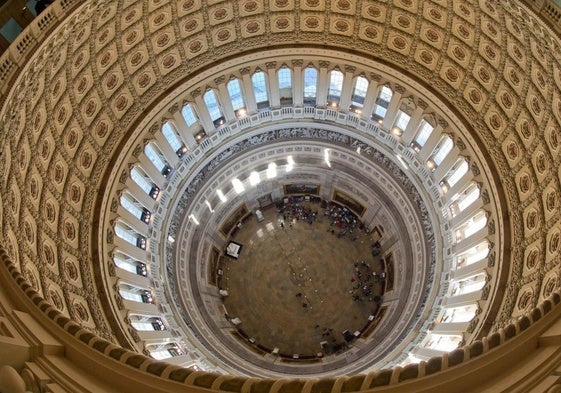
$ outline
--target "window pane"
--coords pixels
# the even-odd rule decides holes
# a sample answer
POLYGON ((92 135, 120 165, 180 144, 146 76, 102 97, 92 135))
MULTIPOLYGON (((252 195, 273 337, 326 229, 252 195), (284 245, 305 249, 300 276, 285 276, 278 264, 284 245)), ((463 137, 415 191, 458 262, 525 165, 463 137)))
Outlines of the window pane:
POLYGON ((229 95, 234 111, 245 107, 244 99, 242 95, 240 83, 238 79, 232 79, 227 85, 229 95))
POLYGON ((288 68, 281 68, 278 72, 278 77, 279 89, 290 89, 292 84, 291 79, 291 70, 288 68))
POLYGON ((304 74, 304 102, 307 103, 315 104, 317 85, 318 71, 315 69, 310 67, 305 69, 304 74))
POLYGON ((328 101, 339 102, 341 94, 343 82, 343 73, 335 70, 330 73, 329 84, 328 97, 328 101))
POLYGON ((174 151, 178 151, 182 149, 183 145, 170 122, 165 122, 162 128, 162 132, 164 136, 174 151))
POLYGON ((213 90, 209 90, 204 94, 203 98, 210 116, 212 121, 214 121, 218 119, 222 116, 218 101, 217 100, 215 92, 213 90))
POLYGON ((467 162, 463 159, 462 158, 462 162, 453 169, 449 175, 447 179, 447 182, 450 187, 454 186, 462 177, 468 170, 468 166, 467 162))
POLYGON ((148 194, 150 194, 152 190, 153 186, 147 179, 144 174, 140 172, 138 168, 134 167, 131 171, 131 178, 140 186, 142 190, 148 194))
POLYGON ((137 265, 129 260, 126 259, 118 255, 117 254, 114 258, 114 263, 115 261, 116 266, 122 269, 135 274, 138 274, 137 265))
POLYGON ((135 246, 136 248, 137 244, 138 238, 136 234, 134 233, 132 229, 124 228, 121 224, 117 224, 115 227, 115 232, 117 236, 131 244, 135 246))
POLYGON ((429 123, 425 120, 422 120, 419 133, 418 134, 415 140, 415 142, 420 146, 418 147, 423 147, 434 129, 434 127, 429 123))
POLYGON ((151 143, 146 146, 145 150, 145 154, 158 170, 158 171, 162 172, 165 168, 167 163, 164 160, 160 155, 160 154, 156 149, 155 145, 151 143))
POLYGON ((188 126, 190 126, 194 124, 197 120, 191 107, 190 104, 186 104, 182 109, 182 115, 188 126))
POLYGON ((368 87, 368 80, 363 77, 356 78, 352 95, 352 105, 356 107, 362 108, 368 87))
POLYGON ((388 86, 383 86, 379 92, 376 101, 376 103, 373 114, 376 117, 380 118, 384 118, 386 114, 389 103, 393 95, 392 91, 388 86))
POLYGON ((447 136, 446 136, 444 140, 440 143, 439 147, 436 150, 436 152, 433 158, 433 160, 436 165, 440 165, 440 164, 452 149, 453 147, 453 142, 451 138, 447 136))
POLYGON ((399 110, 395 125, 397 127, 403 131, 405 130, 410 120, 410 116, 406 113, 399 110))
POLYGON ((143 301, 141 294, 137 293, 133 293, 125 290, 123 289, 119 289, 119 292, 122 297, 127 300, 138 302, 142 303, 143 301))
POLYGON ((136 204, 132 201, 130 196, 126 195, 122 195, 120 199, 120 202, 123 207, 132 214, 139 219, 141 219, 142 218, 143 210, 136 204))
POLYGON ((260 71, 255 73, 252 77, 252 81, 256 102, 258 104, 263 103, 268 101, 268 96, 265 79, 265 73, 260 71))

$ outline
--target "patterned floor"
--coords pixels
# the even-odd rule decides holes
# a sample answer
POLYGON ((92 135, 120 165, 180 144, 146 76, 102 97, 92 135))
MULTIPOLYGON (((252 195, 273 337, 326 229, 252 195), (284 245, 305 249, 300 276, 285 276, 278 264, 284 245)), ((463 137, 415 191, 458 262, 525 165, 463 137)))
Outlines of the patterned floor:
POLYGON ((294 220, 290 214, 280 214, 275 207, 264 210, 264 221, 258 222, 255 216, 246 221, 233 240, 243 245, 239 259, 226 258, 223 285, 230 295, 224 299, 224 304, 231 318, 237 317, 241 322, 238 327, 242 335, 266 349, 278 348, 279 352, 286 355, 314 356, 320 352, 326 353, 344 351, 346 343, 343 332, 348 330, 351 334, 365 326, 375 307, 376 297, 382 295, 382 285, 372 273, 380 273, 382 267, 378 259, 372 256, 372 240, 370 235, 358 230, 341 235, 344 229, 331 224, 333 219, 325 215, 319 203, 304 202, 301 206, 317 212, 316 217, 309 220, 294 220))

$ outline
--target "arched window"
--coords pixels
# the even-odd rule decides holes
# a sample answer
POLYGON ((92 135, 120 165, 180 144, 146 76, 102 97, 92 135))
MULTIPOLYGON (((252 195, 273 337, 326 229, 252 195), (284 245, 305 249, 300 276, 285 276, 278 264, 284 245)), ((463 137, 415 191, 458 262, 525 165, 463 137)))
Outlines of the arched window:
POLYGON ((315 68, 311 67, 307 67, 304 71, 304 105, 312 106, 316 105, 317 94, 318 72, 315 68))
POLYGON ((147 275, 147 271, 146 264, 142 262, 138 261, 123 253, 119 251, 116 251, 113 257, 113 260, 116 266, 119 268, 134 274, 137 274, 146 277, 147 275))
POLYGON ((478 199, 480 195, 480 190, 476 183, 472 182, 465 190, 457 194, 451 199, 450 208, 453 218, 468 207, 478 199))
POLYGON ((182 115, 184 119, 189 127, 196 123, 197 119, 192 108, 190 104, 185 104, 182 109, 182 115))
POLYGON ((394 125, 399 131, 399 135, 401 135, 406 128, 409 123, 410 119, 410 115, 403 111, 399 110, 394 125))
POLYGON ((464 158, 460 158, 448 173, 444 180, 449 187, 453 187, 468 171, 469 166, 467 162, 464 158))
POLYGON ((474 234, 480 230, 484 228, 487 223, 487 217, 485 211, 479 209, 474 215, 464 222, 455 230, 456 240, 458 242, 474 234))
POLYGON ((119 293, 124 299, 140 303, 153 303, 153 298, 150 290, 149 289, 122 282, 118 283, 118 289, 119 293))
POLYGON ((269 101, 266 82, 265 73, 261 71, 257 71, 259 72, 254 73, 252 77, 252 81, 255 98, 258 109, 264 109, 270 107, 269 101))
POLYGON ((141 204, 133 197, 128 192, 124 192, 120 199, 121 206, 124 208, 137 218, 143 222, 147 224, 150 222, 151 212, 141 204))
POLYGON ((183 355, 184 353, 177 343, 163 343, 161 344, 151 344, 146 346, 146 349, 154 359, 161 360, 183 355))
POLYGON ((375 120, 380 120, 384 118, 386 114, 389 104, 393 95, 393 91, 387 86, 383 86, 379 91, 378 95, 376 99, 374 110, 371 117, 375 120))
POLYGON ((366 95, 369 83, 365 77, 360 76, 354 79, 353 91, 351 98, 351 105, 350 110, 356 113, 361 113, 366 95))
POLYGON ((458 347, 458 346, 462 340, 462 335, 434 334, 433 333, 429 335, 426 345, 425 343, 426 348, 434 349, 448 352, 453 350, 458 347))
POLYGON ((115 231, 116 235, 130 244, 134 246, 142 249, 146 249, 146 238, 142 235, 137 232, 129 226, 122 221, 118 221, 115 227, 115 231))
POLYGON ((277 74, 279 89, 280 101, 281 105, 291 105, 293 101, 292 98, 293 95, 292 90, 292 72, 290 68, 284 67, 278 70, 277 74))
POLYGON ((162 129, 162 133, 172 148, 180 158, 188 151, 186 147, 181 140, 173 124, 169 120, 163 124, 162 129))
POLYGON ((224 123, 224 121, 220 106, 215 93, 212 89, 206 92, 203 97, 206 106, 211 119, 216 127, 218 127, 224 123))
POLYGON ((417 134, 413 142, 412 141, 412 146, 416 152, 419 152, 420 150, 425 144, 435 128, 426 120, 424 118, 420 123, 420 125, 417 134))
POLYGON ((148 175, 139 167, 136 166, 131 169, 131 177, 134 182, 145 192, 154 199, 157 199, 160 189, 153 183, 148 175))
POLYGON ((239 79, 233 79, 228 82, 227 87, 228 92, 231 103, 236 116, 240 117, 241 116, 245 116, 246 112, 244 100, 239 79))
POLYGON ((131 321, 131 326, 138 331, 161 331, 166 330, 166 326, 160 317, 155 316, 151 316, 132 314, 129 317, 131 321))
POLYGON ((471 304, 465 306, 450 308, 445 309, 441 319, 441 323, 445 323, 466 322, 471 321, 475 315, 477 311, 477 304, 471 304))
POLYGON ((332 70, 329 75, 329 84, 327 101, 328 105, 335 106, 339 104, 341 96, 343 81, 344 76, 342 72, 337 70, 332 70))
POLYGON ((432 156, 430 160, 432 164, 428 166, 432 166, 431 170, 441 164, 453 147, 453 142, 451 138, 446 134, 441 140, 433 152, 432 156))
POLYGON ((152 141, 146 145, 145 149, 145 153, 148 158, 156 168, 164 177, 168 177, 171 172, 172 168, 163 157, 163 155, 156 145, 152 141))
POLYGON ((485 273, 479 273, 475 275, 458 281, 452 280, 451 285, 451 296, 458 296, 463 294, 470 293, 477 291, 483 288, 486 281, 486 277, 485 273))
POLYGON ((479 243, 465 251, 455 256, 455 260, 456 270, 465 267, 482 260, 488 256, 489 252, 489 244, 487 240, 483 241, 484 242, 479 243))

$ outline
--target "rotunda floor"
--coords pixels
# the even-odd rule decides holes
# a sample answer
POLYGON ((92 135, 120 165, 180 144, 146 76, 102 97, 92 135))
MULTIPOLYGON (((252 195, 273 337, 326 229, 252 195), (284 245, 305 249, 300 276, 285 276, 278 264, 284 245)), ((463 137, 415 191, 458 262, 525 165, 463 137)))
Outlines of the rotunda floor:
POLYGON ((295 354, 302 358, 336 354, 344 351, 353 345, 354 339, 353 334, 366 326, 378 309, 383 290, 382 263, 379 256, 373 256, 373 238, 357 227, 352 231, 337 223, 319 203, 301 202, 298 207, 311 214, 301 214, 296 210, 281 212, 274 206, 263 211, 264 218, 260 223, 254 215, 247 220, 232 240, 243 245, 239 259, 225 258, 222 286, 228 291, 228 296, 224 298, 224 305, 230 318, 239 323, 234 333, 247 343, 269 351, 278 348, 279 353, 291 357, 295 354))

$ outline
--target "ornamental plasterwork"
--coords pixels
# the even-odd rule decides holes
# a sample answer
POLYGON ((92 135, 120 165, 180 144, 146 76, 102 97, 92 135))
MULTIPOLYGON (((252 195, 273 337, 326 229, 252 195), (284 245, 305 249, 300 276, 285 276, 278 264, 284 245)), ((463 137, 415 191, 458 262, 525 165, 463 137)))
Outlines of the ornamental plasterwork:
MULTIPOLYGON (((499 147, 508 135, 523 132, 513 127, 494 92, 501 88, 515 98, 530 92, 538 99, 516 99, 511 110, 528 113, 535 125, 536 139, 544 137, 551 163, 546 176, 552 188, 559 192, 559 152, 544 130, 559 130, 559 114, 548 105, 553 97, 559 97, 561 85, 560 68, 561 50, 557 39, 530 14, 514 2, 470 4, 467 12, 455 2, 447 7, 429 3, 410 2, 420 17, 411 19, 407 11, 388 3, 367 4, 346 10, 336 7, 320 17, 329 28, 318 33, 297 31, 300 22, 322 11, 322 7, 307 9, 302 2, 290 2, 291 14, 282 13, 286 22, 257 29, 253 38, 242 40, 251 24, 280 22, 275 6, 240 13, 240 5, 230 5, 231 13, 220 19, 219 5, 213 8, 215 24, 207 26, 207 33, 194 33, 186 41, 189 20, 205 21, 206 2, 186 2, 168 3, 171 17, 159 17, 165 7, 155 10, 139 1, 128 4, 104 2, 83 5, 36 52, 25 69, 21 69, 9 97, 2 97, 2 143, 12 164, 3 161, 2 189, 3 193, 2 240, 8 242, 6 233, 23 233, 23 210, 28 208, 32 220, 37 222, 37 237, 59 236, 48 227, 45 214, 34 200, 19 188, 29 180, 30 168, 40 176, 59 205, 57 212, 74 216, 80 223, 76 245, 63 245, 57 251, 60 257, 63 249, 84 261, 89 261, 90 239, 95 236, 87 223, 95 208, 100 180, 120 142, 147 107, 179 80, 220 57, 246 49, 267 47, 301 40, 330 45, 344 50, 352 48, 369 56, 373 53, 399 68, 413 73, 437 90, 469 121, 487 149, 498 171, 508 198, 514 237, 511 263, 515 274, 521 274, 523 243, 523 209, 542 196, 540 188, 521 194, 515 178, 534 171, 528 159, 538 147, 537 142, 529 142, 519 164, 513 172, 499 147), (65 189, 70 177, 82 184, 83 201, 76 205, 66 200, 65 189), (32 152, 40 152, 39 141, 48 137, 55 141, 51 158, 40 164, 32 152), (504 127, 495 132, 482 120, 493 109, 503 119, 504 127), (55 164, 52 157, 66 165, 69 175, 56 187, 55 164), (360 38, 345 35, 345 25, 337 22, 351 17, 360 38), (443 70, 444 64, 457 64, 459 89, 450 85, 455 74, 443 70), (466 67, 453 49, 444 51, 454 44, 473 59, 466 67), (71 129, 86 131, 76 144, 65 139, 71 129), (488 83, 479 78, 473 64, 482 64, 490 76, 488 83), (82 144, 93 157, 74 157, 82 144), (236 36, 221 41, 219 33, 225 30, 236 36), (426 24, 441 38, 431 41, 426 24), (510 81, 510 64, 520 82, 510 81), (415 25, 414 34, 407 33, 407 20, 415 25), (548 76, 542 89, 538 72, 548 76), (480 25, 487 39, 473 32, 480 25), (454 19, 452 29, 448 32, 445 21, 454 19), (490 20, 500 26, 493 30, 490 20), (92 80, 104 81, 97 87, 92 80), (88 168, 82 164, 94 159, 88 168), (235 27, 226 30, 227 23, 235 27), (109 6, 110 12, 100 11, 109 6)), ((508 293, 499 320, 506 324, 513 310, 517 289, 515 285, 508 293)), ((559 222, 556 216, 539 217, 539 228, 551 228, 559 222)), ((92 267, 85 263, 81 267, 85 284, 93 287, 92 267)), ((33 258, 36 252, 24 245, 19 245, 19 254, 33 258)), ((98 295, 92 294, 87 300, 90 307, 99 308, 98 295)), ((103 315, 94 315, 97 327, 103 330, 106 325, 103 315)), ((62 282, 67 291, 77 290, 78 285, 62 282)), ((543 243, 540 247, 544 254, 549 252, 543 243)), ((547 267, 540 263, 539 269, 544 273, 547 267)))

